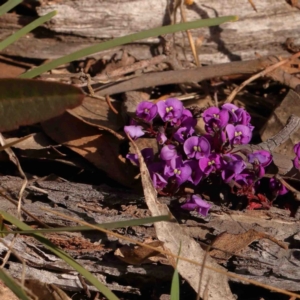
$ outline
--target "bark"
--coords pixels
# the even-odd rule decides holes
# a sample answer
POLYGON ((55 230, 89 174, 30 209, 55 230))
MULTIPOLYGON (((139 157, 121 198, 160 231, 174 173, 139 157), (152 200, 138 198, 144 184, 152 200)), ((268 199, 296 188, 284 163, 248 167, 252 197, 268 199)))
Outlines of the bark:
MULTIPOLYGON (((289 249, 284 249, 266 237, 245 245, 243 251, 222 262, 227 268, 250 278, 281 288, 295 291, 299 289, 298 283, 300 278, 299 269, 300 264, 298 252, 300 223, 299 218, 291 218, 286 210, 277 209, 273 207, 268 211, 231 211, 230 215, 221 210, 219 205, 213 206, 210 218, 205 220, 201 218, 195 213, 190 214, 182 210, 179 203, 168 198, 160 198, 161 202, 168 204, 172 212, 188 233, 197 240, 208 244, 222 232, 239 235, 251 230, 265 234, 280 242, 285 241, 289 249)), ((76 226, 77 224, 44 211, 43 207, 92 223, 101 223, 149 216, 149 212, 141 196, 133 193, 110 188, 106 186, 94 186, 75 183, 46 181, 42 182, 31 183, 27 189, 22 207, 30 212, 41 221, 50 226, 76 226), (40 188, 39 192, 34 186, 40 188)), ((122 291, 129 295, 138 294, 146 288, 159 282, 161 286, 169 286, 172 277, 173 269, 170 265, 144 263, 137 265, 122 262, 114 254, 114 250, 129 243, 96 231, 78 233, 46 234, 47 238, 74 257, 80 264, 93 273, 110 288, 115 291, 122 291)), ((29 236, 16 236, 14 248, 26 263, 25 273, 27 278, 38 279, 43 282, 52 283, 66 290, 77 291, 82 289, 77 275, 69 271, 69 267, 59 259, 50 254, 44 247, 29 236)), ((149 225, 116 230, 118 232, 139 241, 151 238, 156 239, 154 228, 149 225)), ((2 176, 1 181, 1 188, 6 190, 10 196, 16 199, 22 182, 19 178, 2 176)), ((20 278, 23 265, 17 261, 10 260, 7 265, 11 274, 15 277, 20 278)), ((16 216, 16 207, 1 196, 0 203, 0 210, 4 210, 16 216)), ((37 223, 25 214, 21 214, 27 224, 35 225, 37 223)), ((0 252, 2 256, 7 252, 7 248, 0 242, 0 252)), ((7 243, 12 239, 10 235, 4 238, 7 243)))
MULTIPOLYGON (((37 8, 38 14, 43 15, 54 10, 58 11, 58 15, 41 28, 28 35, 2 51, 2 53, 25 57, 45 59, 53 59, 61 56, 114 37, 118 37, 143 30, 170 24, 173 13, 168 0, 162 0, 146 1, 142 0, 102 1, 76 0, 58 1, 48 1, 40 0, 41 6, 37 8)), ((200 60, 204 63, 218 63, 238 60, 253 59, 256 53, 263 55, 286 55, 286 51, 282 45, 287 38, 299 38, 298 26, 300 19, 299 10, 290 6, 285 0, 271 1, 273 0, 255 1, 257 12, 254 11, 248 1, 229 0, 225 1, 211 0, 208 5, 205 0, 195 0, 193 5, 187 7, 186 11, 187 21, 235 14, 239 17, 239 21, 210 28, 203 28, 192 30, 193 38, 204 37, 204 42, 200 50, 200 60)), ((32 18, 10 14, 0 17, 0 38, 2 39, 28 23, 32 18)), ((157 38, 152 38, 123 47, 139 60, 152 57, 150 48, 158 42, 157 38)), ((180 33, 176 35, 176 45, 181 58, 184 58, 183 52, 187 52, 187 58, 191 60, 191 52, 185 34, 180 33)), ((93 56, 96 58, 115 53, 117 49, 113 49, 93 56)), ((177 14, 177 20, 180 20, 180 14, 178 9, 177 14)))

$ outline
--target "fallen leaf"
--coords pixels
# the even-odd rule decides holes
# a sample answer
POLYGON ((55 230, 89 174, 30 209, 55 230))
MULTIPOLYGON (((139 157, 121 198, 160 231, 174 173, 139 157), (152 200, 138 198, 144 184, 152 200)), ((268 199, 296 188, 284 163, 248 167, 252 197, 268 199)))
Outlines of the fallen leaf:
POLYGON ((4 284, 1 280, 0 283, 0 299, 3 300, 19 300, 19 298, 4 284))
POLYGON ((217 248, 210 251, 210 255, 214 258, 218 260, 219 263, 224 263, 232 256, 239 253, 253 242, 264 238, 273 241, 281 247, 287 250, 287 245, 284 243, 279 241, 267 234, 261 232, 257 232, 256 230, 251 229, 246 232, 239 234, 232 234, 225 232, 217 236, 212 245, 212 247, 217 248))
MULTIPOLYGON (((206 268, 201 275, 201 267, 179 259, 177 269, 180 275, 187 280, 193 289, 198 293, 198 288, 200 291, 200 297, 203 297, 207 293, 206 299, 213 300, 217 300, 221 299, 226 300, 231 300, 235 299, 230 290, 227 277, 224 275, 206 268), (199 283, 201 282, 200 290, 199 287, 199 283)), ((180 256, 196 262, 200 264, 204 262, 205 252, 176 221, 174 217, 172 222, 159 222, 154 224, 156 231, 157 237, 163 244, 165 249, 175 255, 177 255, 180 248, 181 248, 180 256)), ((157 193, 152 183, 148 169, 139 150, 134 141, 131 140, 139 157, 140 169, 142 182, 146 203, 152 215, 155 216, 170 214, 168 207, 157 200, 157 193)), ((207 266, 224 271, 226 270, 221 267, 210 257, 206 257, 205 262, 205 266, 207 266)), ((171 264, 175 267, 176 263, 173 257, 169 257, 171 264)))
POLYGON ((67 296, 67 294, 61 290, 61 289, 54 285, 41 282, 39 280, 33 279, 27 279, 29 280, 25 280, 25 287, 29 289, 37 298, 38 299, 43 300, 41 299, 54 300, 71 300, 71 298, 67 296))
POLYGON ((42 123, 42 127, 46 134, 59 143, 69 148, 80 155, 100 169, 106 172, 109 177, 124 185, 129 186, 133 185, 133 180, 135 172, 134 167, 123 162, 118 158, 120 141, 113 135, 103 130, 100 130, 83 122, 69 114, 67 113, 60 116, 42 123))
MULTIPOLYGON (((135 248, 131 248, 130 246, 126 245, 122 247, 117 249, 114 254, 116 256, 121 260, 129 264, 136 265, 147 263, 156 262, 163 258, 162 257, 162 256, 159 251, 158 251, 140 246, 136 246, 135 248)), ((145 245, 147 245, 161 249, 162 249, 162 244, 164 244, 160 241, 154 241, 149 243, 145 243, 145 245)))
MULTIPOLYGON (((121 116, 114 114, 108 106, 105 100, 102 100, 86 96, 83 101, 81 105, 69 111, 72 115, 77 117, 87 122, 96 126, 103 126, 109 128, 113 130, 117 130, 124 126, 124 122, 121 116)), ((116 101, 111 104, 119 111, 121 110, 121 103, 116 101)))
POLYGON ((22 125, 29 125, 50 119, 63 113, 66 109, 76 107, 82 103, 84 95, 80 88, 70 85, 55 82, 27 79, 5 78, 0 79, 0 132, 13 130, 22 125))

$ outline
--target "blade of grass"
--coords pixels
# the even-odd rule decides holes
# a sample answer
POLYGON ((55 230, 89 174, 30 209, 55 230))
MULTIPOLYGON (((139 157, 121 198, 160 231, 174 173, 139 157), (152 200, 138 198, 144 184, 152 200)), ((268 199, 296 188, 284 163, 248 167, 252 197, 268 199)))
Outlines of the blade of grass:
POLYGON ((173 300, 180 300, 180 289, 179 274, 177 268, 178 263, 181 250, 181 243, 179 248, 178 255, 176 262, 176 266, 173 275, 172 279, 171 288, 170 299, 173 300))
POLYGON ((22 2, 24 0, 10 0, 8 1, 0 7, 0 16, 1 16, 6 13, 13 8, 22 2))
POLYGON ((232 21, 236 21, 238 19, 237 16, 225 16, 227 17, 211 18, 212 19, 199 20, 191 22, 176 24, 165 26, 147 30, 121 37, 108 41, 85 48, 49 62, 20 75, 19 78, 33 78, 47 71, 67 63, 98 52, 106 50, 111 48, 147 38, 173 33, 180 31, 185 31, 189 29, 193 29, 203 27, 216 26, 226 22, 232 21))
MULTIPOLYGON (((161 221, 170 221, 170 216, 166 215, 161 216, 153 217, 139 219, 114 222, 99 224, 93 224, 93 226, 95 226, 99 228, 109 229, 113 229, 132 226, 136 226, 153 223, 161 221)), ((86 226, 74 226, 70 227, 63 227, 43 229, 15 231, 0 230, 0 234, 18 233, 23 234, 41 233, 66 232, 75 232, 75 231, 79 232, 84 231, 95 230, 95 228, 93 228, 86 226)), ((1 211, 0 213, 0 219, 1 217, 1 211)))
MULTIPOLYGON (((43 235, 37 233, 31 235, 57 256, 63 260, 83 276, 87 280, 92 284, 106 297, 110 300, 119 300, 119 298, 112 292, 94 276, 87 270, 80 265, 74 259, 43 236, 43 235)), ((4 219, 17 227, 22 230, 29 230, 32 228, 27 225, 9 214, 4 211, 0 211, 0 213, 4 219)))
POLYGON ((32 22, 13 34, 7 38, 3 41, 0 42, 0 51, 2 50, 22 37, 37 27, 41 25, 47 21, 49 21, 52 17, 56 15, 57 13, 58 12, 54 11, 43 16, 32 22))
POLYGON ((0 269, 0 278, 11 291, 19 298, 23 300, 31 300, 26 294, 25 292, 13 278, 8 274, 3 270, 5 269, 0 269))

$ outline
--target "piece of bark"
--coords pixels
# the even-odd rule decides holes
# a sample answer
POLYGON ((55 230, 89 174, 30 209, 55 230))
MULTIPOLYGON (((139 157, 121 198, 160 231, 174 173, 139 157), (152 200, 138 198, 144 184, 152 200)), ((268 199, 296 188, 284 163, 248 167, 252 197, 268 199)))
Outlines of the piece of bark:
MULTIPOLYGON (((142 196, 131 192, 107 187, 65 182, 40 181, 30 184, 25 192, 22 206, 49 226, 77 226, 77 222, 72 222, 44 211, 43 207, 92 223, 101 223, 149 216, 149 211, 142 196)), ((180 209, 180 204, 168 198, 159 198, 160 202, 168 205, 187 234, 194 238, 207 244, 218 235, 225 231, 231 234, 239 234, 251 229, 267 234, 280 241, 284 241, 294 248, 286 251, 282 249, 279 256, 274 255, 272 263, 272 275, 276 280, 276 287, 287 287, 291 290, 297 290, 299 286, 298 282, 300 278, 295 271, 297 260, 300 226, 299 219, 291 218, 288 211, 273 207, 267 211, 232 211, 225 213, 216 204, 212 208, 209 219, 204 220, 198 216, 190 214, 180 209)), ((145 264, 138 266, 127 265, 114 256, 114 251, 123 245, 133 246, 126 242, 96 231, 78 233, 46 234, 48 238, 72 256, 82 265, 104 282, 119 282, 119 285, 108 286, 114 290, 121 290, 130 295, 139 292, 146 282, 151 284, 158 281, 162 284, 170 284, 173 272, 173 267, 167 265, 145 264), (126 282, 126 288, 120 282, 126 282)), ((65 290, 80 290, 81 286, 77 276, 70 274, 70 267, 49 252, 31 236, 17 236, 14 248, 25 261, 28 267, 26 275, 32 274, 43 282, 57 284, 65 290)), ((229 264, 240 262, 239 269, 241 274, 246 263, 251 271, 249 276, 260 281, 267 281, 270 277, 268 273, 258 276, 259 270, 271 270, 270 266, 263 265, 270 250, 273 242, 259 249, 250 245, 242 254, 247 257, 248 249, 252 251, 248 259, 242 259, 234 255, 229 264), (253 267, 253 258, 258 259, 262 262, 253 267)), ((153 227, 145 225, 116 230, 120 233, 142 242, 149 238, 157 238, 153 227)), ((15 177, 1 176, 0 187, 16 200, 23 180, 15 177)), ((4 198, 0 196, 0 210, 5 210, 16 217, 18 209, 4 198)), ((17 276, 21 275, 22 263, 9 261, 11 267, 8 271, 17 276)), ((27 224, 33 225, 38 224, 31 218, 22 212, 22 217, 27 224)), ((0 242, 0 256, 4 255, 7 250, 0 242)), ((255 244, 259 244, 267 240, 262 240, 255 244)), ((10 236, 5 238, 8 243, 10 236)))
MULTIPOLYGON (((88 46, 94 45, 102 40, 118 37, 148 29, 170 24, 170 16, 168 11, 173 9, 167 6, 170 1, 165 0, 143 1, 145 0, 131 1, 133 0, 91 2, 87 0, 48 1, 40 0, 41 6, 37 6, 37 11, 40 16, 54 10, 58 11, 57 15, 44 26, 45 30, 36 30, 2 51, 6 54, 33 58, 50 59, 57 58, 88 46)), ((186 8, 187 21, 221 16, 234 15, 239 16, 239 21, 210 28, 199 28, 191 31, 195 39, 204 36, 205 40, 200 50, 200 60, 204 63, 217 63, 254 58, 256 53, 263 55, 273 54, 282 56, 288 52, 281 46, 287 38, 299 38, 298 25, 300 18, 299 11, 283 0, 277 1, 267 0, 256 2, 257 12, 253 10, 248 1, 243 1, 236 5, 236 0, 227 1, 226 5, 218 0, 209 1, 209 6, 205 0, 198 0, 186 8)), ((30 18, 11 14, 0 17, 0 38, 2 39, 29 22, 30 18)), ((158 42, 157 38, 149 38, 142 42, 137 42, 133 45, 124 47, 130 54, 139 59, 152 57, 148 46, 154 45, 158 42)), ((188 59, 192 60, 190 49, 186 36, 178 32, 175 42, 181 58, 184 59, 184 51, 188 53, 188 59)), ((105 53, 110 55, 116 51, 114 49, 93 56, 97 58, 102 57, 105 53)), ((180 20, 179 10, 176 19, 180 20)))
MULTIPOLYGON (((285 97, 278 107, 274 111, 268 121, 264 127, 261 131, 262 140, 266 140, 274 135, 280 131, 285 125, 289 117, 293 114, 300 117, 300 98, 299 94, 294 92, 290 92, 289 97, 285 97)), ((282 154, 292 159, 295 157, 293 149, 294 145, 300 141, 300 131, 298 130, 291 135, 287 141, 276 148, 275 152, 282 154)))

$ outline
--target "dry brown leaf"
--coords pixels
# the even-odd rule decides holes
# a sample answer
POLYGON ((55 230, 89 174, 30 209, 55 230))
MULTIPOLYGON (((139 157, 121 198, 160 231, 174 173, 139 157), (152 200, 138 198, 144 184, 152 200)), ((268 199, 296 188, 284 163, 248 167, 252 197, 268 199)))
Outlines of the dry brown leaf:
POLYGON ((1 280, 0 283, 0 299, 3 300, 19 300, 19 298, 4 284, 1 280))
MULTIPOLYGON (((86 96, 83 101, 82 105, 79 106, 69 111, 72 115, 77 117, 96 126, 104 126, 113 130, 117 130, 121 128, 124 124, 122 117, 112 112, 108 106, 105 100, 102 100, 86 96)), ((112 105, 120 112, 121 107, 121 103, 115 101, 112 105)))
POLYGON ((231 256, 235 254, 239 254, 239 253, 253 242, 264 238, 268 239, 274 242, 286 250, 288 246, 284 243, 279 241, 264 233, 251 229, 246 232, 239 234, 232 234, 225 232, 217 236, 212 245, 214 248, 218 248, 210 251, 210 255, 214 258, 218 260, 219 263, 223 263, 227 261, 231 256))
POLYGON ((69 114, 65 112, 65 114, 42 123, 42 126, 46 134, 50 136, 55 141, 66 146, 86 159, 100 169, 106 172, 108 176, 124 185, 130 186, 132 185, 135 172, 131 166, 123 162, 118 158, 119 152, 119 145, 120 141, 114 136, 107 132, 98 130, 98 129, 83 122, 69 114))
MULTIPOLYGON (((134 247, 136 248, 130 248, 132 247, 126 245, 122 247, 117 249, 114 253, 114 255, 118 257, 121 260, 129 264, 136 265, 142 264, 145 263, 150 263, 156 261, 156 262, 163 258, 161 254, 160 256, 160 252, 147 248, 139 246, 134 247)), ((145 243, 145 245, 147 245, 158 248, 158 249, 162 250, 162 244, 164 244, 160 241, 154 241, 149 243, 145 243)))
MULTIPOLYGON (((199 283, 201 280, 200 295, 202 298, 206 292, 208 300, 217 300, 221 299, 226 300, 233 300, 234 298, 231 292, 228 284, 228 280, 226 276, 206 268, 203 273, 201 279, 201 267, 179 259, 177 269, 181 276, 186 279, 194 290, 198 293, 199 287, 199 283)), ((172 222, 159 222, 154 224, 156 230, 157 238, 164 243, 164 248, 175 255, 177 255, 181 246, 180 256, 187 258, 201 264, 204 260, 205 252, 175 220, 172 222)), ((171 214, 167 206, 158 202, 155 188, 153 187, 149 172, 138 148, 132 140, 139 157, 140 169, 145 198, 146 203, 153 216, 171 214)), ((221 267, 211 258, 207 256, 205 263, 205 265, 224 271, 225 269, 221 267)), ((170 261, 175 267, 174 259, 170 257, 170 261)))
MULTIPOLYGON (((11 147, 23 150, 39 150, 47 148, 51 148, 53 146, 53 142, 48 138, 41 132, 40 133, 36 133, 31 135, 26 139, 25 140, 20 142, 13 146, 11 147)), ((10 143, 19 140, 19 138, 6 138, 6 143, 10 143)))
POLYGON ((70 300, 72 299, 66 295, 61 289, 54 285, 41 282, 39 280, 33 279, 27 279, 29 280, 25 280, 25 287, 29 289, 39 300, 45 299, 50 300, 70 300))

